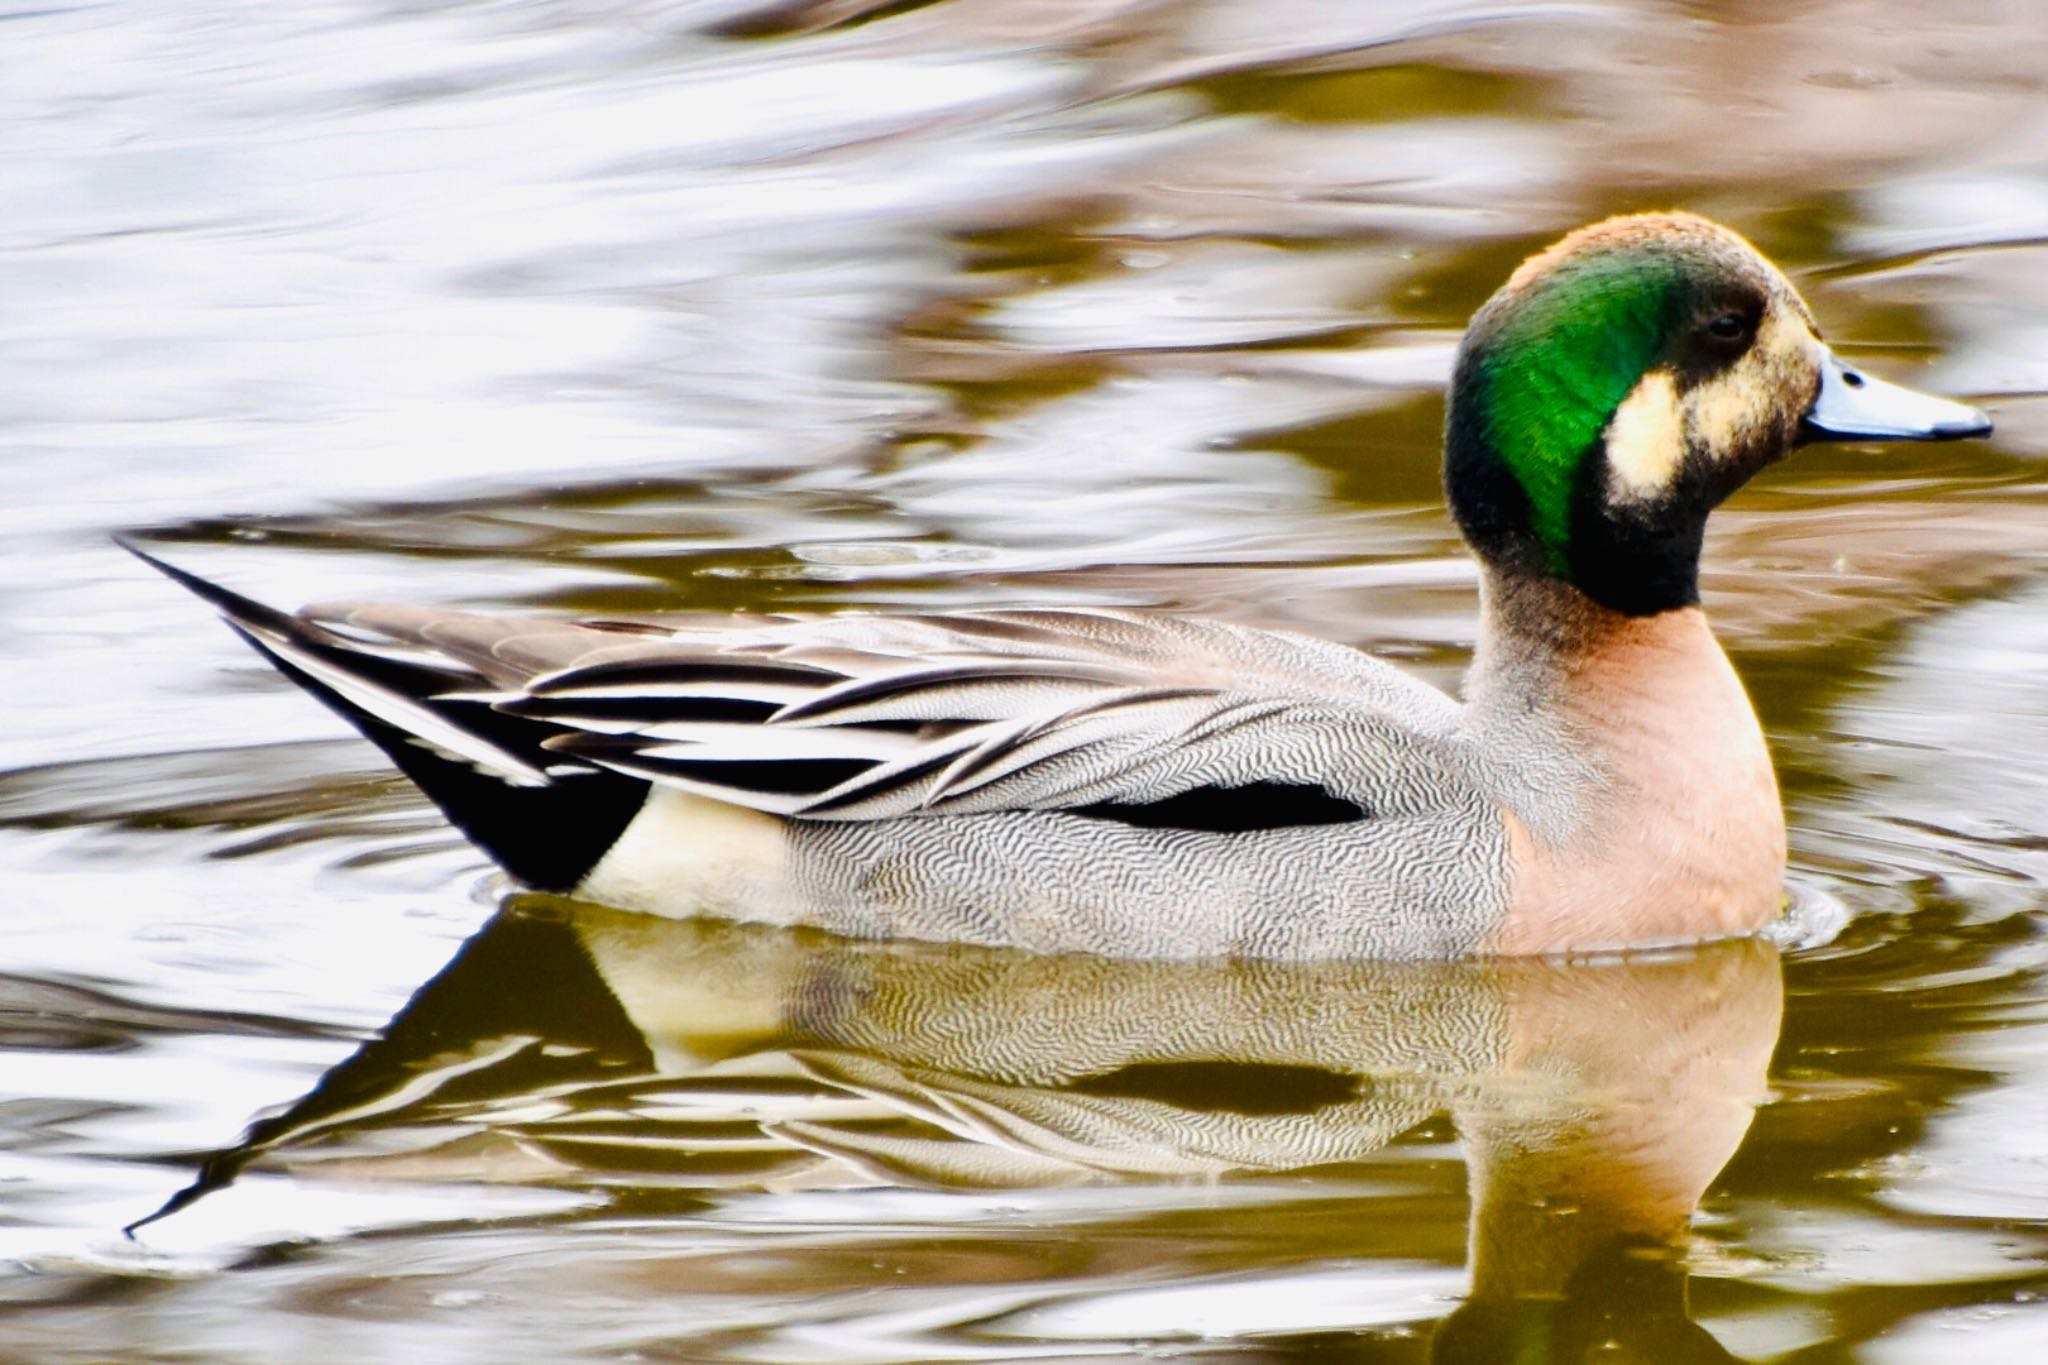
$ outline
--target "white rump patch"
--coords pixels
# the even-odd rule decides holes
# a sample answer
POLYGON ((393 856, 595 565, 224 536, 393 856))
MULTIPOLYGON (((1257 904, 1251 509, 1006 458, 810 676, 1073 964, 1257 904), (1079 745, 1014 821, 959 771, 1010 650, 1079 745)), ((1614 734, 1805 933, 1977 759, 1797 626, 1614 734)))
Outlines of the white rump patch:
POLYGON ((645 804, 614 845, 575 889, 576 896, 623 909, 683 919, 703 914, 762 920, 762 908, 783 874, 786 834, 781 818, 656 783, 649 791, 645 804))

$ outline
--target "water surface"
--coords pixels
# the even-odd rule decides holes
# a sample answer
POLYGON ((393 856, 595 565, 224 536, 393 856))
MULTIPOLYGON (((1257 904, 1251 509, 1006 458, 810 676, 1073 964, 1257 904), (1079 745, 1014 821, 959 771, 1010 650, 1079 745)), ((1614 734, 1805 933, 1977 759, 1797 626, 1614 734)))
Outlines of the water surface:
POLYGON ((2040 915, 2048 900, 2048 269, 2048 25, 2027 5, 1007 0, 261 6, 218 3, 0 7, 0 438, 14 494, 0 510, 0 861, 16 894, 0 950, 0 1354, 32 1360, 908 1360, 1108 1357, 1490 1359, 1512 1346, 1655 1360, 2035 1361, 2048 1334, 2048 1025, 2040 915), (1717 517, 1705 580, 1712 610, 1771 732, 1793 821, 1796 939, 1582 966, 1160 968, 843 944, 514 899, 401 781, 178 593, 108 546, 111 529, 144 529, 195 568, 282 603, 372 593, 522 610, 1136 603, 1303 629, 1380 650, 1452 686, 1471 647, 1473 574, 1437 501, 1439 394, 1457 329, 1520 255, 1593 216, 1676 203, 1733 222, 1794 273, 1836 345, 1894 378, 1984 402, 2000 427, 1990 444, 1808 450, 1717 517), (201 1195, 127 1240, 120 1230, 199 1178, 201 1195))

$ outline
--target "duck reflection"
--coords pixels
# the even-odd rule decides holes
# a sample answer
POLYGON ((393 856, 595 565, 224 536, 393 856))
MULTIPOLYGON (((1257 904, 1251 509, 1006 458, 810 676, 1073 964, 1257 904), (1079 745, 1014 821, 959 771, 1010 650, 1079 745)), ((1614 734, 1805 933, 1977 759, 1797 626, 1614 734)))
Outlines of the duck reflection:
MULTIPOLYGON (((1470 1290, 1431 1342, 1436 1360, 1728 1359, 1686 1313, 1682 1247, 1697 1200, 1739 1145, 1764 1088, 1783 1003, 1776 949, 1755 939, 1593 962, 1510 960, 1446 963, 1121 962, 940 945, 856 942, 764 926, 659 920, 541 898, 519 898, 387 1026, 288 1111, 259 1123, 150 1222, 227 1183, 251 1164, 358 1176, 772 1190, 887 1184, 958 1189, 1221 1177, 1357 1163, 1442 1113, 1456 1124, 1471 1175, 1470 1290)), ((1314 1333, 1266 1343, 1269 1356, 1344 1354, 1345 1337, 1314 1333)))

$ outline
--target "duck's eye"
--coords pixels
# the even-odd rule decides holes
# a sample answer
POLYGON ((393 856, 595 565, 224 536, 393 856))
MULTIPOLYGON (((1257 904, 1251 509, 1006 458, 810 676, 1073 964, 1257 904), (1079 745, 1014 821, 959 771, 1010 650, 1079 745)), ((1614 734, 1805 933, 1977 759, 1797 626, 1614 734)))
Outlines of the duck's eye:
POLYGON ((1734 342, 1746 339, 1754 326, 1745 314, 1731 312, 1716 316, 1708 322, 1706 329, 1710 336, 1720 342, 1734 342))

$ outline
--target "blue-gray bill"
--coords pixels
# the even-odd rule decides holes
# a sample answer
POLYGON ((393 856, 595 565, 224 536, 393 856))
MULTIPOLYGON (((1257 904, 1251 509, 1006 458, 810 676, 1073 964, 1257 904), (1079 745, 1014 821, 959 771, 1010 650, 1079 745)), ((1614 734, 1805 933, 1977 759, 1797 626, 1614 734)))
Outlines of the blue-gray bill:
POLYGON ((1883 381, 1853 368, 1830 351, 1825 356, 1819 393, 1804 419, 1803 436, 1806 441, 1875 440, 1939 441, 1986 436, 1993 430, 1989 418, 1978 409, 1883 381))

